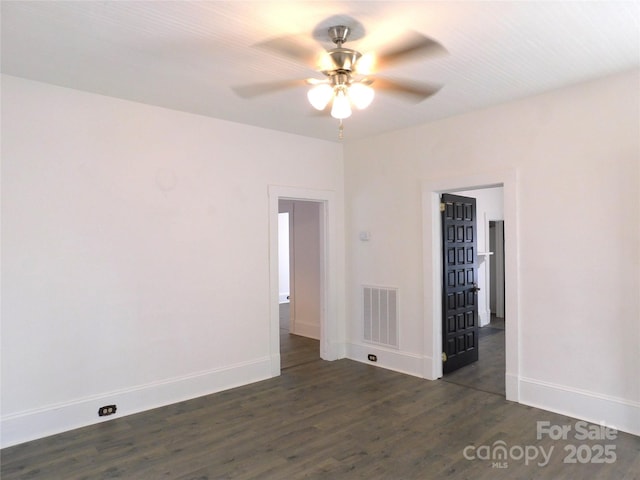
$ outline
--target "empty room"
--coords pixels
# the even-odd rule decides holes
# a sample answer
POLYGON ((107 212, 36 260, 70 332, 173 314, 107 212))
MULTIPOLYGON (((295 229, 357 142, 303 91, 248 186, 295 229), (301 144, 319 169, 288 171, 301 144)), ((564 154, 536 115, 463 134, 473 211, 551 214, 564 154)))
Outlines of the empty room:
POLYGON ((637 480, 640 474, 640 2, 514 2, 12 1, 0 1, 1 69, 1 321, 0 476, 4 479, 284 479, 587 478, 637 480))

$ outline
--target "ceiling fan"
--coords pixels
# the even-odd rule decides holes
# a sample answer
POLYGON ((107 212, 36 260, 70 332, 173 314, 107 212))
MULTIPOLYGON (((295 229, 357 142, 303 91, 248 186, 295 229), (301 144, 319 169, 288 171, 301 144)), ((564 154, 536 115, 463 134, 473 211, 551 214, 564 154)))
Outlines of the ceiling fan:
POLYGON ((324 79, 289 80, 240 86, 232 88, 241 97, 248 98, 292 87, 303 85, 311 86, 307 94, 310 103, 316 110, 325 111, 330 104, 330 115, 340 121, 339 138, 343 136, 342 120, 352 115, 352 105, 359 109, 363 109, 370 105, 375 95, 374 89, 398 95, 416 103, 438 92, 442 86, 414 81, 385 79, 371 74, 417 56, 435 55, 448 52, 440 43, 417 32, 409 32, 402 43, 379 54, 363 54, 356 50, 344 46, 352 32, 351 27, 344 25, 334 25, 327 29, 328 37, 335 45, 313 61, 311 54, 293 37, 281 37, 258 44, 259 47, 266 48, 307 63, 324 75, 324 79))

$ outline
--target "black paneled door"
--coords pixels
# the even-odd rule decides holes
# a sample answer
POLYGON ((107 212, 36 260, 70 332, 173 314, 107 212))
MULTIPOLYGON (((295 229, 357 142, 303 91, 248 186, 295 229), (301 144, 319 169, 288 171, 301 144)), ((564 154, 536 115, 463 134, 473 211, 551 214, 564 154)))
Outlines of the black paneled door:
POLYGON ((448 373, 478 360, 478 349, 477 262, 476 218, 476 199, 449 194, 442 194, 441 201, 443 244, 443 323, 442 327, 443 343, 443 374, 448 373))

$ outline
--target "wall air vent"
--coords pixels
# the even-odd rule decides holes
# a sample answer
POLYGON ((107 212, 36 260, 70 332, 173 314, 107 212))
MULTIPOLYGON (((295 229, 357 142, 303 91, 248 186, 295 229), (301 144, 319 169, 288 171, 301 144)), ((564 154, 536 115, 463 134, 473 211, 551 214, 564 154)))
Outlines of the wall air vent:
POLYGON ((366 342, 398 348, 398 293, 397 288, 368 286, 363 286, 363 324, 364 328, 363 337, 366 342))

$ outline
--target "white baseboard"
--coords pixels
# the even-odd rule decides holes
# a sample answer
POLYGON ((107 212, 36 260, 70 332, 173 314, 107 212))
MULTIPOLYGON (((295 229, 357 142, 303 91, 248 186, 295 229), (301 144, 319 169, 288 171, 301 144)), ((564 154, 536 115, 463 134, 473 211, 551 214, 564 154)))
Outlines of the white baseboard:
POLYGON ((321 342, 321 359, 329 361, 334 361, 339 359, 346 358, 346 347, 344 343, 340 342, 328 342, 324 344, 324 349, 321 342))
POLYGON ((1 448, 7 447, 32 440, 159 407, 210 394, 272 377, 272 360, 269 356, 251 361, 140 386, 79 399, 69 402, 3 416, 0 421, 0 428, 2 432, 1 448), (98 417, 97 413, 100 406, 117 404, 117 413, 108 417, 98 417))
POLYGON ((424 357, 422 356, 399 351, 384 347, 370 344, 364 344, 346 343, 346 357, 350 359, 418 377, 424 378, 424 357), (370 353, 377 356, 377 362, 370 362, 367 357, 370 353))
POLYGON ((527 378, 520 377, 520 403, 602 425, 636 435, 640 435, 640 403, 580 390, 527 378))
POLYGON ((491 312, 490 310, 486 310, 484 311, 480 311, 478 312, 479 316, 479 327, 483 327, 489 324, 491 320, 491 312))
POLYGON ((505 394, 506 400, 517 402, 520 403, 520 385, 518 376, 507 372, 505 375, 505 394))
POLYGON ((271 355, 271 359, 270 363, 271 367, 271 377, 276 377, 280 375, 281 373, 281 357, 280 353, 276 353, 271 355))
POLYGON ((290 332, 298 335, 311 338, 318 340, 320 339, 320 325, 317 325, 305 323, 299 321, 295 321, 294 331, 290 332))
POLYGON ((423 368, 422 377, 429 380, 436 380, 442 376, 442 369, 441 365, 439 366, 434 365, 434 361, 433 357, 429 356, 424 356, 422 359, 423 368))

